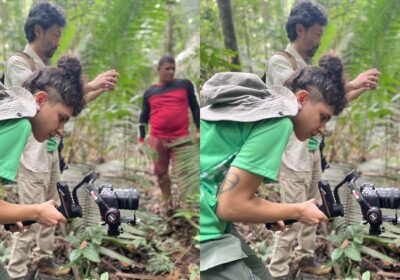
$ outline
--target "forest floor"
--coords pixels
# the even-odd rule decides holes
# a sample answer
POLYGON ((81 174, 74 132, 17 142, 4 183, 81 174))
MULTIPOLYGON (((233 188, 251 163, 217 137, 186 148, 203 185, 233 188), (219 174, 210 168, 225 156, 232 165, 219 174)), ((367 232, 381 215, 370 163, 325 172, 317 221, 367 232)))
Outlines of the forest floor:
MULTIPOLYGON (((147 234, 139 237, 139 245, 122 234, 119 239, 135 245, 125 247, 118 244, 119 238, 104 241, 103 246, 126 257, 134 262, 132 266, 119 260, 102 255, 99 263, 90 263, 86 261, 74 265, 69 275, 65 277, 49 278, 37 273, 33 258, 28 266, 33 279, 99 279, 102 274, 105 279, 134 279, 199 280, 199 253, 198 244, 194 237, 198 234, 196 227, 199 218, 164 217, 159 214, 159 192, 156 186, 154 176, 149 172, 143 172, 139 175, 144 178, 150 183, 143 187, 136 181, 121 179, 122 175, 114 170, 121 169, 113 163, 105 163, 102 167, 85 165, 70 165, 70 169, 64 173, 62 179, 67 181, 70 187, 78 183, 86 173, 93 169, 100 173, 99 184, 95 184, 97 188, 101 183, 111 182, 115 189, 127 184, 138 186, 140 194, 140 202, 137 214, 142 220, 142 224, 133 228, 147 234), (89 276, 83 276, 81 270, 82 266, 86 266, 89 272, 89 276), (108 272, 107 278, 103 275, 108 272)), ((342 257, 342 262, 333 265, 331 261, 331 254, 335 247, 330 237, 335 232, 331 224, 327 227, 319 227, 317 233, 315 258, 321 263, 334 266, 330 275, 318 277, 303 273, 299 271, 296 258, 292 258, 291 266, 291 279, 321 280, 326 279, 356 279, 391 280, 400 279, 400 234, 391 239, 380 238, 364 238, 363 246, 374 250, 376 256, 360 252, 361 262, 342 257), (370 271, 370 277, 361 278, 362 272, 370 271), (380 254, 390 257, 394 261, 386 261, 380 254)), ((271 255, 273 234, 262 225, 248 225, 238 224, 237 228, 265 263, 268 264, 271 255)), ((65 230, 57 230, 55 257, 58 263, 63 264, 68 263, 68 257, 73 247, 70 242, 65 241, 65 235, 61 234, 65 230)), ((345 174, 353 168, 348 165, 334 165, 323 174, 323 179, 330 181, 332 186, 342 179, 345 174)), ((7 263, 7 258, 10 252, 11 240, 11 234, 3 231, 1 236, 0 257, 3 262, 7 263)), ((368 168, 360 167, 369 181, 374 181, 378 186, 385 185, 378 173, 368 168)), ((263 188, 260 194, 272 200, 279 200, 278 186, 263 188)), ((7 188, 4 196, 10 201, 16 201, 16 187, 7 188)), ((359 214, 350 211, 351 217, 347 220, 345 227, 360 220, 359 214)), ((341 246, 344 248, 354 240, 344 238, 341 246)), ((127 232, 131 232, 130 226, 123 225, 127 232)), ((71 232, 72 227, 67 226, 66 232, 71 232)), ((188 210, 187 205, 181 204, 182 208, 188 210)), ((188 209, 195 212, 199 209, 188 209)), ((99 211, 94 207, 95 212, 99 211)))
MULTIPOLYGON (((337 263, 332 263, 331 255, 335 247, 331 239, 343 234, 341 238, 341 248, 345 249, 347 245, 351 246, 355 238, 343 232, 351 225, 359 225, 362 217, 359 206, 346 187, 341 187, 340 195, 345 211, 345 218, 335 218, 334 222, 323 226, 319 225, 317 229, 315 258, 318 262, 332 267, 332 272, 324 276, 316 276, 301 272, 299 265, 299 258, 293 252, 289 254, 290 260, 290 272, 287 279, 306 280, 344 279, 349 280, 367 279, 374 280, 393 280, 400 279, 400 226, 386 226, 387 232, 378 237, 367 236, 368 225, 355 226, 364 230, 363 249, 358 248, 357 254, 361 254, 361 261, 356 261, 344 254, 337 263), (362 273, 370 271, 369 279, 366 275, 362 279, 362 273), (386 261, 385 256, 391 257, 386 261), (367 253, 369 249, 374 250, 367 253)), ((266 264, 270 262, 272 251, 274 233, 266 229, 264 225, 237 224, 237 229, 266 264)), ((357 166, 357 171, 363 171, 358 183, 374 182, 376 187, 390 186, 399 188, 399 181, 385 178, 381 175, 380 163, 375 161, 357 166)), ((331 187, 335 187, 354 166, 347 164, 331 164, 331 168, 326 170, 322 177, 330 183, 331 187)), ((273 201, 280 201, 278 184, 264 188, 260 188, 259 195, 273 201)), ((395 210, 384 209, 384 214, 394 214, 395 210)), ((293 250, 298 243, 294 240, 292 246, 293 250)), ((400 174, 400 169, 394 171, 400 174)))
MULTIPOLYGON (((73 265, 69 275, 62 277, 50 277, 38 273, 35 259, 30 256, 29 269, 29 279, 57 280, 62 279, 101 279, 109 279, 113 280, 132 279, 138 280, 153 279, 178 280, 182 279, 199 280, 199 250, 194 238, 197 234, 195 226, 198 222, 198 218, 187 219, 180 217, 167 217, 159 214, 159 191, 155 183, 155 177, 145 172, 139 176, 143 176, 151 184, 145 187, 138 187, 140 197, 139 208, 136 212, 141 221, 140 225, 133 227, 125 224, 121 225, 128 233, 136 230, 145 236, 137 236, 140 244, 136 244, 131 234, 129 239, 125 239, 125 234, 120 235, 120 239, 126 242, 129 246, 118 246, 118 237, 110 239, 103 239, 102 246, 120 254, 133 261, 133 266, 116 259, 101 255, 99 264, 85 260, 73 265), (86 266, 86 276, 82 272, 82 266, 86 266), (108 277, 103 274, 108 271, 108 277)), ((70 224, 64 228, 57 228, 56 234, 54 255, 58 264, 68 264, 69 253, 75 248, 65 238, 65 232, 71 233, 73 228, 70 224)), ((96 168, 89 165, 70 165, 62 176, 62 180, 67 181, 70 188, 75 185, 91 170, 99 171, 98 165, 96 168)), ((100 176, 98 184, 94 183, 97 189, 102 182, 111 183, 114 188, 119 188, 123 185, 131 184, 130 180, 121 179, 121 174, 114 171, 112 165, 103 164, 106 170, 100 168, 100 176)), ((0 256, 3 262, 7 263, 11 248, 12 238, 11 233, 3 231, 1 237, 0 256)), ((11 186, 5 191, 4 195, 8 201, 17 201, 16 186, 11 186)), ((189 209, 197 212, 199 209, 189 209)), ((93 212, 99 211, 94 207, 93 212)), ((183 208, 188 207, 182 203, 183 208)))

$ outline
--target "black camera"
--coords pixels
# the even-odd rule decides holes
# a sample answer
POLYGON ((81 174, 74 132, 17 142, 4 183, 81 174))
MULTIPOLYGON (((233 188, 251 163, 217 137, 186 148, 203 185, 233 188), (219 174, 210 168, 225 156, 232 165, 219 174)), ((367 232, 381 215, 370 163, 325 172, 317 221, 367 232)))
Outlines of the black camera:
MULTIPOLYGON (((59 194, 61 205, 57 209, 68 219, 79 217, 82 217, 82 209, 77 196, 77 190, 83 185, 85 185, 88 192, 95 201, 99 208, 101 216, 103 222, 108 225, 108 236, 118 236, 123 230, 119 228, 122 223, 128 223, 133 226, 139 223, 140 221, 135 214, 131 217, 124 217, 120 215, 120 209, 133 210, 138 209, 139 201, 138 191, 135 189, 115 189, 109 184, 102 185, 99 189, 98 193, 93 183, 98 178, 98 174, 94 172, 91 172, 77 185, 73 189, 72 194, 70 191, 68 185, 64 182, 57 182, 57 190, 59 194)), ((23 225, 27 226, 32 224, 36 221, 23 221, 23 225)), ((13 224, 6 224, 4 229, 9 230, 13 224)))
POLYGON ((117 236, 121 233, 122 229, 118 229, 121 223, 128 223, 133 226, 140 222, 134 213, 133 217, 121 217, 119 209, 135 210, 138 208, 139 200, 139 196, 136 189, 114 189, 110 184, 106 184, 100 187, 98 193, 93 184, 98 177, 98 173, 91 172, 77 185, 73 189, 71 198, 68 186, 63 182, 57 183, 57 189, 60 197, 61 205, 58 210, 67 218, 81 217, 82 213, 77 194, 77 190, 83 185, 85 185, 88 192, 98 205, 103 223, 108 224, 108 236, 117 236))
POLYGON ((109 207, 113 207, 118 209, 137 210, 138 208, 139 200, 138 191, 135 189, 113 189, 112 185, 108 184, 104 184, 99 189, 99 195, 109 207))
POLYGON ((375 188, 373 184, 369 183, 365 183, 360 189, 362 195, 367 202, 373 207, 385 208, 390 209, 400 209, 400 190, 393 188, 375 188))
MULTIPOLYGON (((397 215, 397 211, 394 215, 384 215, 380 209, 400 209, 400 190, 395 188, 375 188, 373 183, 365 183, 359 188, 356 183, 356 180, 360 177, 360 173, 353 169, 334 189, 333 194, 329 182, 323 181, 319 181, 318 185, 323 203, 318 208, 329 218, 344 216, 344 210, 339 197, 339 188, 345 184, 346 184, 349 190, 360 206, 363 218, 370 226, 369 231, 369 235, 380 235, 384 229, 380 227, 383 222, 388 222, 396 225, 400 223, 400 220, 397 215)), ((298 220, 284 220, 286 225, 296 222, 298 220)), ((267 228, 271 228, 273 224, 266 224, 267 228)))

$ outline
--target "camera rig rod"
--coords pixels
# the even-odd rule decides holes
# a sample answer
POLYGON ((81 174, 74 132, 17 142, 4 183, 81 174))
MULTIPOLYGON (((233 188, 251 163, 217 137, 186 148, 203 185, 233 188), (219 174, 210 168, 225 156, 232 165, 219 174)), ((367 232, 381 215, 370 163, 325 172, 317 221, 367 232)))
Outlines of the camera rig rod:
POLYGON ((67 218, 74 217, 82 217, 82 211, 79 202, 77 194, 78 189, 83 185, 85 185, 87 190, 90 195, 95 201, 99 208, 102 220, 108 225, 108 235, 113 236, 117 236, 122 232, 119 228, 122 222, 126 223, 130 223, 131 225, 135 225, 140 222, 136 215, 132 217, 121 217, 120 212, 117 208, 111 207, 104 201, 95 188, 93 184, 98 177, 96 172, 93 171, 84 177, 82 181, 73 188, 72 194, 73 200, 71 198, 69 194, 69 190, 66 184, 61 182, 57 184, 57 188, 59 193, 61 202, 60 210, 67 218))
MULTIPOLYGON (((83 180, 74 187, 72 193, 72 198, 67 184, 64 182, 57 182, 57 190, 59 194, 61 205, 56 209, 59 211, 68 219, 79 217, 82 217, 82 210, 77 194, 78 189, 82 186, 85 185, 88 192, 98 205, 103 222, 108 225, 108 236, 117 236, 123 231, 118 227, 123 223, 128 223, 131 225, 135 225, 139 223, 140 219, 136 218, 136 214, 132 217, 121 217, 118 206, 110 207, 101 196, 95 188, 93 183, 98 177, 96 172, 92 171, 82 179, 83 180)), ((35 221, 23 221, 23 225, 26 226, 36 223, 35 221)), ((13 224, 6 224, 4 229, 9 230, 13 224)), ((138 201, 136 203, 136 208, 121 208, 124 209, 136 209, 138 201)))
MULTIPOLYGON (((381 189, 375 189, 372 184, 365 184, 359 189, 356 184, 357 179, 360 177, 360 173, 355 170, 353 170, 345 176, 345 178, 334 188, 333 195, 329 183, 325 181, 320 181, 318 184, 322 200, 322 204, 318 208, 329 218, 344 216, 344 210, 339 195, 339 190, 345 183, 349 190, 360 206, 363 217, 366 223, 370 224, 369 233, 371 235, 380 235, 382 232, 381 226, 382 222, 389 222, 393 224, 398 224, 399 220, 397 214, 390 216, 382 215, 381 206, 392 209, 397 209, 400 202, 400 192, 397 190, 389 189, 389 195, 381 189), (363 192, 363 188, 368 189, 369 193, 363 192), (379 204, 381 200, 384 204, 379 204)), ((284 220, 286 225, 296 222, 298 220, 284 220)), ((265 226, 271 230, 273 223, 269 223, 265 226)))

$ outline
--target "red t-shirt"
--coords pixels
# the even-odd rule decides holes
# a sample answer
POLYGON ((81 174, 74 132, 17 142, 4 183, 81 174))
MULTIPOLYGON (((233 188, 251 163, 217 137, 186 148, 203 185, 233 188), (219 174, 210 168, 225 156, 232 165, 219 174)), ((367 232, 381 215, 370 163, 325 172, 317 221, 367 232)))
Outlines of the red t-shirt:
POLYGON ((189 135, 189 115, 188 108, 190 107, 196 127, 199 128, 200 110, 194 92, 194 88, 191 82, 186 79, 177 79, 170 83, 159 85, 154 85, 145 91, 143 99, 143 108, 140 117, 140 124, 142 124, 140 131, 140 139, 144 139, 145 135, 144 124, 150 123, 151 127, 151 135, 162 138, 173 139, 189 135))

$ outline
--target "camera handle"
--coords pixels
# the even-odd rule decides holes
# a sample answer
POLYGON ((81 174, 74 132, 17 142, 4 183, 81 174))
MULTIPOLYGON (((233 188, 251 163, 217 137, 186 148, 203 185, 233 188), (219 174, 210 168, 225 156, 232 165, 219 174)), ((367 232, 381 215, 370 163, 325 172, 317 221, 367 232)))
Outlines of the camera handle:
MULTIPOLYGON (((382 232, 381 226, 382 222, 389 222, 396 225, 399 221, 397 213, 393 216, 388 216, 382 215, 382 210, 378 207, 372 207, 362 195, 355 182, 361 176, 356 170, 352 170, 334 189, 333 195, 329 184, 325 181, 320 181, 318 185, 322 200, 322 205, 318 208, 329 218, 344 216, 344 212, 339 195, 339 188, 343 186, 346 182, 349 190, 360 205, 362 214, 365 221, 370 224, 369 235, 380 235, 382 232)), ((285 225, 291 224, 298 221, 296 220, 284 220, 285 225)), ((266 224, 267 229, 271 229, 273 223, 266 224)))
MULTIPOLYGON (((119 209, 109 207, 99 195, 93 184, 98 177, 96 172, 93 171, 84 177, 82 181, 73 188, 72 198, 68 187, 65 182, 57 182, 57 190, 59 194, 61 205, 56 209, 60 212, 68 219, 79 217, 82 217, 82 209, 78 201, 77 191, 81 186, 85 184, 88 192, 95 201, 99 208, 102 219, 108 226, 108 236, 118 236, 122 230, 118 229, 122 222, 129 223, 132 225, 137 225, 141 220, 135 216, 131 217, 121 217, 119 209)), ((24 226, 28 226, 37 222, 29 220, 22 222, 24 226)), ((7 224, 3 226, 6 230, 10 230, 10 227, 16 224, 7 224)))
MULTIPOLYGON (((322 181, 318 182, 318 185, 322 200, 322 205, 318 206, 318 207, 328 218, 340 216, 343 216, 344 214, 343 208, 340 202, 340 198, 338 193, 338 189, 347 182, 350 182, 353 177, 357 175, 356 171, 352 171, 335 187, 333 196, 330 186, 326 181, 322 181)), ((285 225, 289 225, 299 221, 292 219, 289 220, 284 220, 285 225)), ((266 228, 270 230, 275 223, 266 223, 266 228)))

